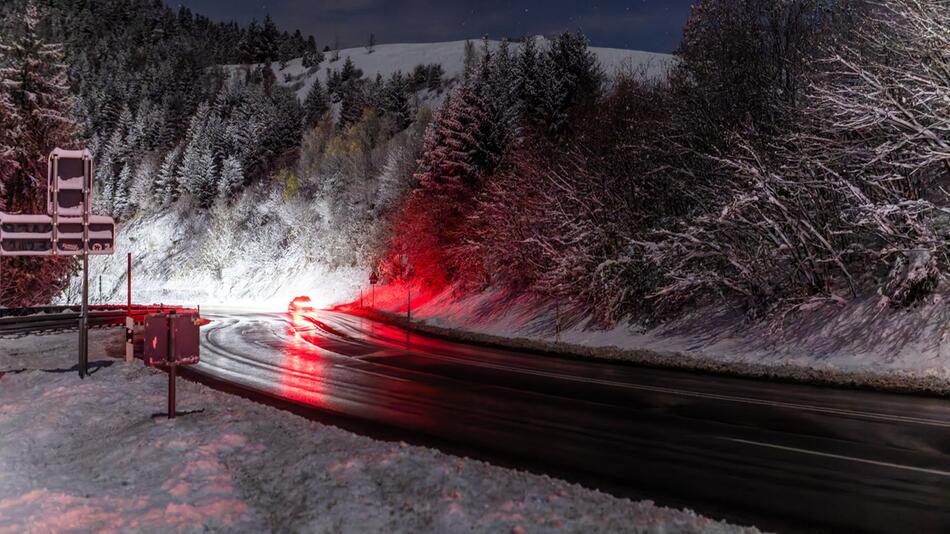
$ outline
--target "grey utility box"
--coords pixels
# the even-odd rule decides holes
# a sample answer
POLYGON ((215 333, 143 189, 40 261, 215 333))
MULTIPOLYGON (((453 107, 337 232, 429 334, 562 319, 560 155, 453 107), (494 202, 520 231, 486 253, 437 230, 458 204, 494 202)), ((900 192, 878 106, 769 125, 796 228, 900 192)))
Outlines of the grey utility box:
POLYGON ((180 365, 189 365, 198 363, 200 356, 200 337, 199 333, 200 323, 198 314, 189 313, 185 314, 157 314, 145 316, 145 339, 144 356, 145 364, 149 366, 180 365))

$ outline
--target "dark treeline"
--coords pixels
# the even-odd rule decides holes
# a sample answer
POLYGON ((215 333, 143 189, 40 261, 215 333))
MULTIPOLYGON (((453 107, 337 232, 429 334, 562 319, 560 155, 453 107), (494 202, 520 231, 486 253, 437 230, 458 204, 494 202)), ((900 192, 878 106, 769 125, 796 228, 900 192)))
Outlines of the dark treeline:
POLYGON ((877 293, 883 305, 908 306, 945 286, 948 269, 948 182, 950 178, 950 81, 946 76, 950 62, 950 11, 942 0, 890 0, 877 4, 814 0, 703 0, 693 9, 671 76, 661 82, 632 75, 608 82, 596 68, 581 39, 563 38, 540 50, 527 45, 515 58, 504 50, 487 52, 439 113, 429 131, 415 187, 394 222, 392 243, 381 264, 390 275, 465 292, 491 287, 567 301, 605 326, 626 317, 644 321, 664 319, 697 305, 727 303, 755 316, 877 293))

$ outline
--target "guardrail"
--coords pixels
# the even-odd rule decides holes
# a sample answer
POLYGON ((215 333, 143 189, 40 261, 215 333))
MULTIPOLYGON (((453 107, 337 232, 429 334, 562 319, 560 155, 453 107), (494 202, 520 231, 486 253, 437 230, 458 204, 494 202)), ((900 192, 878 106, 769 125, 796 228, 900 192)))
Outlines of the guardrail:
MULTIPOLYGON (((53 306, 48 307, 9 309, 0 310, 0 336, 21 334, 78 328, 80 312, 77 306, 53 306)), ((89 326, 125 326, 129 308, 124 306, 92 306, 89 313, 89 326)), ((180 306, 152 305, 140 305, 131 307, 131 315, 137 324, 142 324, 146 315, 174 310, 179 313, 194 311, 180 306)))

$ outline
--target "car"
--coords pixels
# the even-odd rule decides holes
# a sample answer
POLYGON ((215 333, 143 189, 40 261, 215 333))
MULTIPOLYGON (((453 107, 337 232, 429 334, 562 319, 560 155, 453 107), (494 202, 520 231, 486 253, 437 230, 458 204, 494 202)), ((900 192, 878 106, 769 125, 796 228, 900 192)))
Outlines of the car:
POLYGON ((306 296, 300 296, 293 299, 288 306, 288 312, 293 313, 305 313, 314 312, 315 309, 310 298, 306 296))

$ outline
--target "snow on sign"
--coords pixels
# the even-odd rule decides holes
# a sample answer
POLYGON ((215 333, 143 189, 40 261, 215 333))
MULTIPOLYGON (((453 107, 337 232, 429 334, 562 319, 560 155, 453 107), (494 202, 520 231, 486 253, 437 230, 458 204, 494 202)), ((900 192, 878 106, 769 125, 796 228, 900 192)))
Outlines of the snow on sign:
POLYGON ((66 150, 57 148, 48 157, 48 189, 47 214, 13 215, 0 212, 0 256, 51 256, 112 255, 115 248, 115 221, 110 217, 90 214, 93 168, 92 157, 88 150, 66 150))
POLYGON ((88 150, 66 150, 57 148, 49 155, 48 163, 47 214, 54 215, 79 217, 89 212, 92 189, 92 156, 88 150))
POLYGON ((0 256, 46 256, 53 255, 53 237, 52 218, 46 215, 12 215, 0 212, 0 256))
POLYGON ((54 226, 53 217, 46 215, 13 215, 0 212, 0 256, 70 256, 81 255, 84 251, 91 255, 112 255, 115 247, 115 222, 111 217, 94 215, 88 216, 88 236, 84 236, 82 217, 59 217, 54 226))

